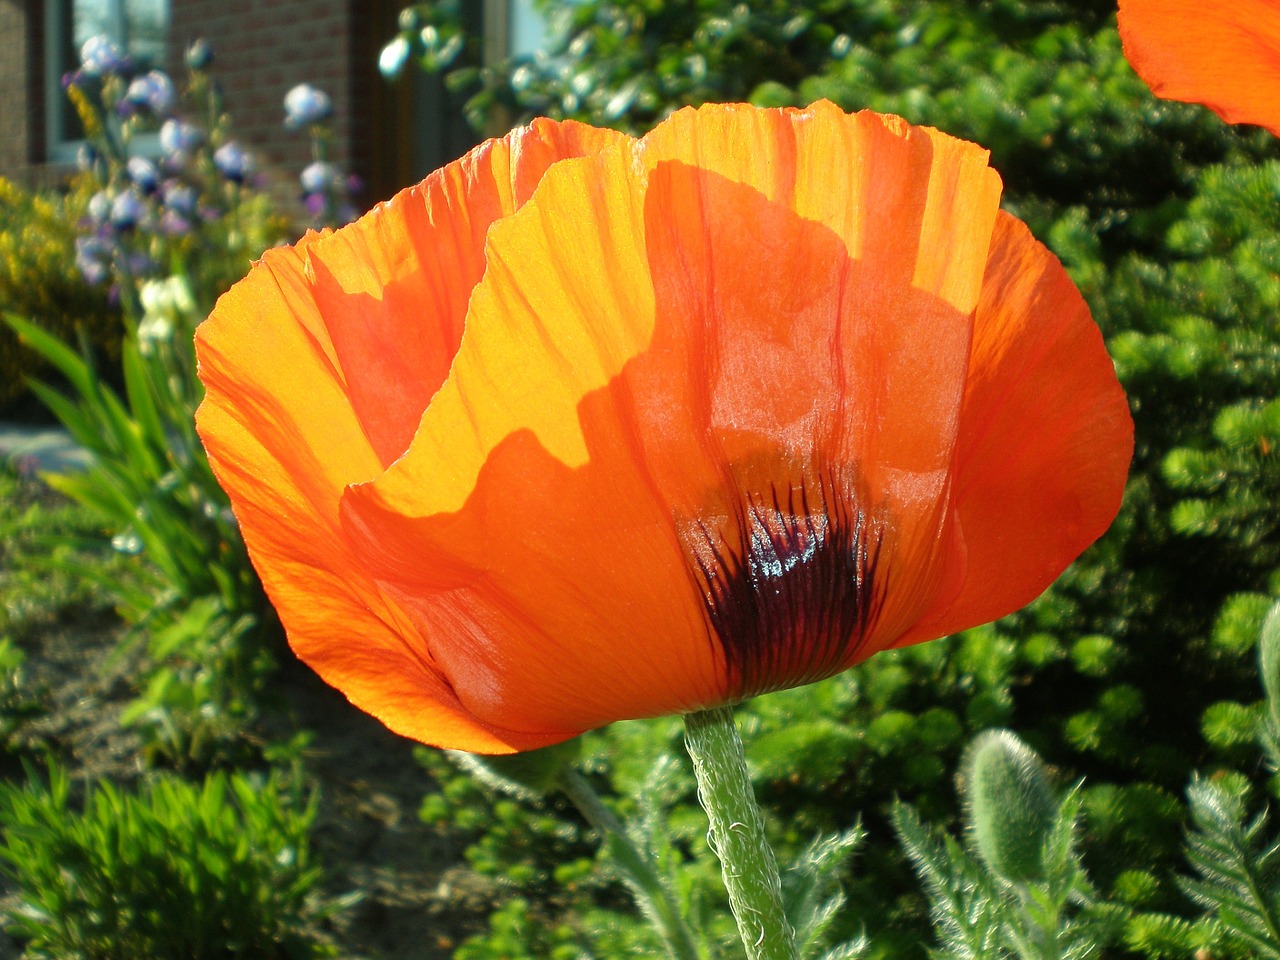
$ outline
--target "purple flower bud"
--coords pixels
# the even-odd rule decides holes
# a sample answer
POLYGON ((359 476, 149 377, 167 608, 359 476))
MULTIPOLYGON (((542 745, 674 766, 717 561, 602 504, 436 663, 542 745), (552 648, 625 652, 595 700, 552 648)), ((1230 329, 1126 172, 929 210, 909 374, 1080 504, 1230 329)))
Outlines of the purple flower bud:
POLYGON ((147 73, 132 80, 126 94, 128 100, 137 106, 149 108, 157 116, 165 116, 170 112, 176 99, 176 91, 170 78, 161 70, 152 70, 147 73))
POLYGON ((186 64, 192 70, 204 70, 213 62, 213 51, 211 46, 204 38, 199 38, 190 44, 185 55, 186 64))
POLYGON ((61 78, 61 87, 65 90, 80 83, 83 79, 82 71, 77 70, 75 71, 69 71, 64 73, 61 78))
POLYGON ((170 118, 164 122, 160 130, 159 138, 162 149, 167 153, 174 154, 186 154, 195 149, 203 139, 202 131, 192 124, 174 118, 170 118))
POLYGON ((304 204, 311 215, 315 217, 321 216, 326 211, 327 203, 325 196, 321 193, 309 193, 304 198, 304 204))
POLYGON ((252 157, 237 144, 233 141, 229 141, 216 150, 213 156, 214 165, 221 174, 229 180, 237 183, 242 182, 253 169, 252 157))
POLYGON ((111 250, 108 244, 96 237, 78 237, 75 242, 75 265, 85 280, 91 285, 98 285, 107 279, 111 250))
POLYGON ((93 147, 86 143, 82 143, 77 149, 76 160, 77 169, 81 171, 91 171, 98 161, 98 153, 93 147))
POLYGON ((144 221, 147 215, 147 207, 140 195, 133 189, 123 191, 117 195, 112 203, 110 213, 110 223, 118 229, 125 230, 137 226, 144 221))
POLYGON ((162 197, 163 204, 169 210, 189 218, 195 213, 197 202, 197 193, 191 186, 175 181, 170 181, 164 187, 162 197))
POLYGON ((92 196, 87 205, 87 213, 95 225, 100 225, 106 222, 111 213, 112 203, 112 198, 109 192, 105 190, 100 190, 92 196))
POLYGON ((77 258, 76 265, 85 281, 92 286, 100 285, 107 279, 108 269, 105 265, 97 261, 89 260, 81 260, 77 258))
POLYGON ((337 170, 330 164, 319 161, 314 161, 301 171, 300 180, 304 193, 322 193, 331 188, 336 182, 338 178, 337 170))
POLYGON ((121 69, 126 62, 121 50, 105 35, 95 35, 84 42, 80 51, 81 69, 85 74, 96 77, 113 73, 121 69))
POLYGON ((166 153, 161 159, 160 164, 161 168, 168 174, 179 174, 187 168, 191 160, 191 154, 184 151, 166 153))
POLYGON ((172 209, 166 209, 161 216, 158 226, 158 231, 167 236, 183 236, 191 231, 191 223, 179 213, 172 209))
POLYGON ((154 162, 142 157, 131 157, 127 163, 126 172, 130 180, 146 193, 150 193, 156 189, 159 183, 159 172, 154 162))
POLYGON ((332 105, 329 96, 322 91, 308 84, 300 84, 289 90, 284 99, 285 119, 285 126, 290 129, 297 129, 325 120, 331 115, 332 105))
POLYGON ((154 273, 158 265, 156 261, 146 253, 140 251, 129 254, 127 262, 130 274, 135 277, 141 277, 154 273))

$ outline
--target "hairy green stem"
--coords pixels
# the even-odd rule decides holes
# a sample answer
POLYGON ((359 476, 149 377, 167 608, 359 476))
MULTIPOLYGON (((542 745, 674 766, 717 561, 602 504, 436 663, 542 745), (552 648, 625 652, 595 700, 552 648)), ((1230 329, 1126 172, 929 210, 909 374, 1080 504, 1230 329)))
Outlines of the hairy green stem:
POLYGON ((620 871, 646 917, 659 932, 666 944, 670 956, 676 960, 699 960, 700 956, 695 939, 684 919, 667 885, 663 880, 651 858, 633 842, 624 825, 610 809, 606 807, 586 780, 573 767, 565 767, 559 775, 558 786, 594 829, 598 831, 613 863, 620 871))
POLYGON ((699 797, 711 823, 707 841, 720 860, 732 910, 749 960, 799 960, 794 933, 783 908, 780 878, 775 856, 766 839, 763 816, 755 799, 743 749, 731 708, 721 707, 685 715, 685 738, 698 784, 699 797))

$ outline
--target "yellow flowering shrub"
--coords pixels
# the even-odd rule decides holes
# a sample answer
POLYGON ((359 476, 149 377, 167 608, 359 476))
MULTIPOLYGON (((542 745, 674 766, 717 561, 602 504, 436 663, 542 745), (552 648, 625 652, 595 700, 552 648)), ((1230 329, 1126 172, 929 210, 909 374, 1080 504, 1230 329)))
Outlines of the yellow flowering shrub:
MULTIPOLYGON (((110 303, 106 286, 91 287, 76 268, 75 255, 76 223, 86 207, 88 184, 74 185, 68 193, 46 190, 29 192, 0 176, 0 313, 13 313, 39 324, 61 339, 73 344, 82 330, 108 370, 118 358, 122 324, 120 311, 110 303)), ((13 330, 0 322, 0 411, 25 392, 25 378, 41 373, 42 365, 36 355, 22 346, 13 330)))

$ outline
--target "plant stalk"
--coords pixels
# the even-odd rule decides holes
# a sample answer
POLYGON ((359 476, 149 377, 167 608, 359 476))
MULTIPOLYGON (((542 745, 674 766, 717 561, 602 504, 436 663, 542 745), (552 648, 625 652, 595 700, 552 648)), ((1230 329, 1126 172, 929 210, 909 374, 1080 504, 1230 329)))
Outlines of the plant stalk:
POLYGON ((587 781, 577 770, 567 766, 559 773, 558 786, 594 829, 598 831, 614 865, 619 869, 646 917, 660 933, 673 960, 701 960, 697 944, 674 899, 651 858, 636 845, 617 816, 603 803, 587 781))
POLYGON ((744 751, 730 707, 721 707, 685 715, 685 743, 692 759, 701 802, 711 822, 707 840, 721 862, 723 876, 732 909, 749 960, 799 960, 794 933, 783 908, 780 878, 775 856, 766 839, 763 816, 754 796, 744 751))

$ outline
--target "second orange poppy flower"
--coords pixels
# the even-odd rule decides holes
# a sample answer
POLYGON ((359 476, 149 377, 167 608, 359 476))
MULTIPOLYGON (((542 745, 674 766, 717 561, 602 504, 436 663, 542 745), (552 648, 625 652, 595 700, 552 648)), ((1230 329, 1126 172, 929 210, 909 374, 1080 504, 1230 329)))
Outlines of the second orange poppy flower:
POLYGON ((1140 76, 1160 98, 1206 104, 1227 122, 1260 125, 1280 136, 1280 2, 1276 0, 1120 0, 1118 19, 1125 54, 1140 76))
POLYGON ((679 112, 641 140, 576 124, 542 121, 485 144, 341 231, 268 253, 198 331, 201 375, 208 387, 198 426, 296 652, 334 685, 397 732, 437 745, 489 753, 542 747, 613 720, 694 710, 831 675, 880 650, 941 636, 1003 615, 1034 599, 1110 522, 1118 508, 1132 448, 1132 423, 1100 335, 1060 264, 999 206, 1000 182, 981 148, 893 118, 822 104, 795 112, 720 105, 679 112))

